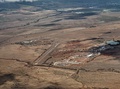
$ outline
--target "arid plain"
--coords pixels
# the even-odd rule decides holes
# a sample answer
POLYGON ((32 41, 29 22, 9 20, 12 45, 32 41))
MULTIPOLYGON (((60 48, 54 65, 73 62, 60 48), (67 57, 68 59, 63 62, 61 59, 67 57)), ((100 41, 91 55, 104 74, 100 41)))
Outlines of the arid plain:
POLYGON ((0 89, 119 89, 120 85, 120 45, 117 45, 108 49, 103 52, 96 52, 97 49, 94 49, 94 47, 98 47, 102 45, 106 44, 107 41, 115 40, 116 41, 120 40, 120 12, 113 12, 108 10, 96 11, 92 8, 76 8, 70 9, 72 8, 53 10, 49 10, 33 11, 37 8, 31 6, 27 7, 24 7, 20 9, 11 11, 3 12, 0 13, 0 89), (76 12, 76 10, 85 10, 89 15, 82 16, 80 12, 76 12), (88 11, 92 10, 92 14, 88 11), (93 51, 90 50, 93 48, 93 51))

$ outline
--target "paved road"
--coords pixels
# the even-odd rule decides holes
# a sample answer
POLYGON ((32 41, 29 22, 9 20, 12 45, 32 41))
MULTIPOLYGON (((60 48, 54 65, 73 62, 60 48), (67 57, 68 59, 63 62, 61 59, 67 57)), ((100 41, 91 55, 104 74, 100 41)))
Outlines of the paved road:
POLYGON ((53 45, 44 53, 39 57, 38 57, 34 63, 36 65, 41 65, 45 63, 48 58, 50 53, 52 53, 55 49, 55 47, 56 49, 59 44, 60 43, 53 43, 53 45))

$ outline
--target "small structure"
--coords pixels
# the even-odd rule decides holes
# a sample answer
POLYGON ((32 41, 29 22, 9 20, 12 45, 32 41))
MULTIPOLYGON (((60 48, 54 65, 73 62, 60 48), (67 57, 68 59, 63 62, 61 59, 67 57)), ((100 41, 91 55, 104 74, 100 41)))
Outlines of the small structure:
POLYGON ((115 46, 120 45, 120 41, 116 41, 112 40, 111 41, 107 41, 106 44, 111 46, 115 46))
POLYGON ((89 55, 88 53, 87 58, 90 58, 94 56, 94 54, 92 53, 90 54, 89 55))

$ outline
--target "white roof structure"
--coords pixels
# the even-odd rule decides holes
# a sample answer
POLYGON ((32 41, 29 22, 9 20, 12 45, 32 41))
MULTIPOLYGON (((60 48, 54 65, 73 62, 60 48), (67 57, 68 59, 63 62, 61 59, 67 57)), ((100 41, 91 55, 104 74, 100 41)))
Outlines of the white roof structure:
POLYGON ((120 43, 120 42, 112 40, 110 41, 105 42, 109 45, 116 46, 114 45, 119 45, 120 43))

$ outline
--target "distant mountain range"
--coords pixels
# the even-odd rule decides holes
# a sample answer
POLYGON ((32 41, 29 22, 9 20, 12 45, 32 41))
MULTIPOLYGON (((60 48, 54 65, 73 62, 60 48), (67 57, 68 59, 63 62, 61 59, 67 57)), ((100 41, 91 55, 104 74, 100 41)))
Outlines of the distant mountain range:
POLYGON ((31 2, 27 1, 15 2, 10 2, 0 3, 0 8, 5 9, 5 8, 8 9, 17 9, 21 7, 23 5, 27 5, 32 6, 39 7, 43 9, 54 9, 65 8, 69 8, 73 7, 71 8, 80 7, 88 7, 99 8, 114 9, 120 9, 120 0, 40 0, 31 2))

